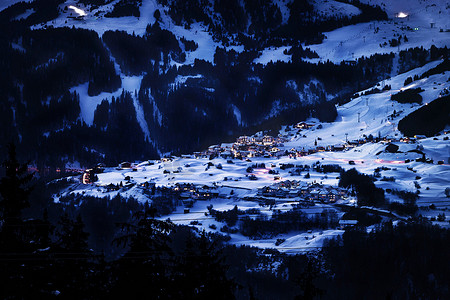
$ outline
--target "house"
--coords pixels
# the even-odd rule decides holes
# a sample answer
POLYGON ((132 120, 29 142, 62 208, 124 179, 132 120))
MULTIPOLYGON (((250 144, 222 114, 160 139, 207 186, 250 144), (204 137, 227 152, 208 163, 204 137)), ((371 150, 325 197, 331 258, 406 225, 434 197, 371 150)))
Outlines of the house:
POLYGON ((115 185, 111 183, 105 186, 105 187, 108 192, 115 191, 119 190, 120 188, 120 186, 119 185, 115 185))
POLYGON ((248 144, 253 142, 253 139, 251 137, 247 136, 241 136, 238 138, 237 139, 236 143, 241 144, 248 144))
POLYGON ((303 187, 300 189, 300 193, 302 196, 306 196, 309 192, 309 188, 307 187, 303 187))
POLYGON ((356 220, 341 220, 340 219, 339 224, 340 229, 344 229, 354 227, 358 224, 358 221, 356 220))
POLYGON ((275 196, 279 198, 286 198, 288 193, 287 190, 283 189, 280 189, 276 190, 275 196))
POLYGON ((305 122, 301 122, 297 124, 296 125, 295 127, 299 129, 308 129, 314 127, 314 124, 309 124, 305 122))
POLYGON ((274 147, 270 149, 270 152, 272 156, 275 156, 282 155, 283 151, 282 151, 278 148, 276 147, 274 147))
POLYGON ((149 181, 142 183, 141 186, 146 189, 154 189, 156 185, 155 182, 147 182, 149 181))
POLYGON ((318 199, 323 202, 328 202, 328 191, 325 189, 320 189, 318 195, 318 199))
POLYGON ((334 151, 343 151, 345 150, 345 146, 341 144, 336 144, 338 145, 333 145, 331 150, 334 151))
POLYGON ((319 200, 319 198, 320 190, 312 190, 314 191, 310 191, 309 194, 309 198, 312 200, 319 200))
POLYGON ((316 150, 319 152, 324 152, 325 151, 325 147, 321 146, 317 146, 319 147, 316 147, 316 150))
POLYGON ((131 168, 131 163, 129 162, 121 162, 118 167, 118 168, 122 169, 131 168))
POLYGON ((271 136, 264 136, 262 140, 263 145, 268 146, 273 145, 275 141, 275 138, 271 136))
POLYGON ((276 196, 276 190, 270 187, 266 186, 259 190, 258 191, 258 195, 261 195, 267 197, 272 197, 276 196))
POLYGON ((357 64, 356 60, 346 60, 345 59, 344 64, 350 66, 355 66, 357 64))
POLYGON ((93 183, 98 180, 97 176, 95 174, 95 170, 93 169, 86 169, 82 176, 82 180, 83 184, 89 184, 93 183))
POLYGON ((230 150, 227 150, 223 151, 220 155, 221 157, 225 159, 233 157, 232 156, 232 154, 230 150))
POLYGON ((288 192, 287 197, 290 198, 294 198, 298 197, 299 193, 299 191, 297 190, 292 190, 288 192))
POLYGON ((334 202, 335 202, 340 199, 339 193, 335 190, 330 190, 327 194, 328 201, 333 203, 334 202))

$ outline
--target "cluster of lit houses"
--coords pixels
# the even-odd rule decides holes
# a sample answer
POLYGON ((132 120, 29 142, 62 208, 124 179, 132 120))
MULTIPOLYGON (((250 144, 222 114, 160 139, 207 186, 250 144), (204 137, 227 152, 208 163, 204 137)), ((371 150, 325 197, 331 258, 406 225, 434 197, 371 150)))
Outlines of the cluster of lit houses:
POLYGON ((316 183, 309 183, 293 180, 281 181, 270 186, 266 186, 258 190, 258 196, 261 197, 288 198, 301 198, 302 200, 316 202, 329 203, 333 203, 349 196, 349 190, 340 187, 328 186, 316 183))
POLYGON ((285 153, 277 147, 283 146, 284 139, 280 137, 274 137, 267 135, 265 136, 260 136, 256 137, 248 136, 241 136, 237 138, 236 142, 230 145, 214 145, 209 147, 206 151, 200 152, 194 152, 195 157, 221 157, 226 159, 229 158, 239 158, 237 159, 253 157, 275 157, 283 155, 285 153))
MULTIPOLYGON (((254 136, 240 136, 234 143, 230 144, 214 145, 209 147, 206 151, 193 153, 196 158, 215 157, 221 157, 225 159, 232 158, 241 159, 255 157, 263 157, 268 158, 275 157, 288 156, 292 158, 306 156, 317 152, 330 151, 344 151, 369 142, 380 142, 388 143, 393 142, 414 143, 427 137, 422 135, 417 135, 413 137, 393 137, 389 136, 385 137, 369 138, 365 137, 357 140, 347 141, 343 144, 330 145, 326 146, 317 146, 309 148, 304 148, 298 149, 292 148, 288 150, 282 150, 279 148, 285 146, 282 144, 288 140, 282 136, 276 137, 268 135, 258 135, 254 136)), ((96 181, 96 174, 103 172, 104 166, 100 164, 95 167, 84 171, 82 177, 83 184, 90 184, 96 181)), ((301 122, 294 126, 299 132, 304 129, 308 129, 313 128, 316 124, 301 122)), ((130 169, 137 172, 136 166, 128 162, 123 162, 118 165, 117 170, 130 169)), ((161 162, 171 161, 171 158, 162 158, 161 162)), ((182 157, 192 157, 189 155, 182 155, 182 157)))

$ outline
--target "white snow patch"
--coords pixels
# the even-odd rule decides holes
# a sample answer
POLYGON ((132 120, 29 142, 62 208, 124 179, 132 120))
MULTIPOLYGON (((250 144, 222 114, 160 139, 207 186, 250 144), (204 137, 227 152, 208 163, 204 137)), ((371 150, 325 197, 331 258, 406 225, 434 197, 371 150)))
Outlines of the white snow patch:
POLYGON ((257 58, 254 61, 254 63, 266 65, 270 62, 275 62, 279 61, 284 62, 290 62, 291 60, 291 55, 287 55, 283 53, 291 47, 285 46, 281 46, 283 47, 270 47, 263 50, 261 55, 257 58))
POLYGON ((361 13, 360 9, 350 4, 340 2, 332 0, 314 0, 312 4, 313 4, 315 11, 327 17, 333 16, 338 18, 341 17, 358 15, 361 13))
POLYGON ((237 122, 241 127, 242 125, 241 113, 238 107, 233 104, 232 105, 233 112, 237 122))

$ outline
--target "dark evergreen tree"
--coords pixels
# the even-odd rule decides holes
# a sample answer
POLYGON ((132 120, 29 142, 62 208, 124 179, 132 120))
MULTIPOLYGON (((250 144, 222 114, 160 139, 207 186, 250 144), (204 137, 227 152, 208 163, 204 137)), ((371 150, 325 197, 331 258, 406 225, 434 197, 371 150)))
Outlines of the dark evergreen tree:
POLYGON ((69 218, 69 216, 66 212, 61 218, 59 222, 59 229, 56 235, 57 235, 58 239, 57 244, 64 250, 69 252, 73 252, 80 253, 87 252, 88 248, 87 240, 88 234, 84 230, 84 224, 79 213, 75 221, 69 218))
POLYGON ((30 184, 34 174, 28 172, 28 165, 26 164, 19 163, 16 156, 16 149, 14 144, 10 144, 8 148, 8 157, 2 164, 5 169, 5 176, 0 181, 0 193, 1 197, 0 202, 0 207, 3 219, 6 224, 10 222, 17 223, 20 219, 22 210, 30 205, 28 197, 31 191, 30 184))

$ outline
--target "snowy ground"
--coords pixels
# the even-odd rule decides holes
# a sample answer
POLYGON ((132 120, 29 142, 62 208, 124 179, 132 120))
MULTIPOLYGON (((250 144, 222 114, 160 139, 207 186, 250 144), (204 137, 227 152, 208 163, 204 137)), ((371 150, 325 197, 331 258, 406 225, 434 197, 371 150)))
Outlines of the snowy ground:
POLYGON ((376 53, 388 53, 392 52, 396 53, 402 50, 422 46, 427 49, 434 45, 438 47, 448 46, 450 39, 450 32, 445 32, 450 26, 450 7, 447 0, 431 0, 426 2, 419 0, 384 1, 380 0, 366 0, 367 3, 379 5, 388 12, 389 21, 364 23, 345 27, 336 30, 325 34, 326 38, 322 44, 310 46, 310 49, 317 52, 320 57, 318 60, 328 60, 338 63, 344 60, 352 60, 363 56, 367 57, 376 53), (398 47, 390 47, 389 45, 382 47, 379 45, 394 38, 398 38, 398 35, 406 35, 409 42, 404 42, 398 47), (397 17, 401 11, 407 16, 403 18, 397 17), (432 29, 430 23, 435 23, 432 29), (412 30, 407 29, 408 25, 412 30), (444 31, 440 33, 440 28, 444 31))
MULTIPOLYGON (((414 0, 385 1, 381 0, 366 0, 361 2, 379 6, 387 12, 389 21, 363 23, 344 27, 325 33, 326 39, 320 44, 306 46, 319 55, 318 59, 305 59, 310 62, 329 61, 336 63, 346 60, 355 60, 363 56, 368 57, 377 53, 396 53, 411 48, 423 46, 427 50, 433 45, 439 47, 450 46, 450 40, 450 26, 450 6, 447 0, 432 0, 428 1, 414 0), (389 39, 397 39, 399 35, 407 36, 408 42, 403 42, 397 47, 389 47, 389 39), (403 18, 398 17, 401 12, 406 16, 403 18), (387 46, 379 47, 386 42, 387 46), (433 22, 433 28, 430 27, 433 22)), ((315 10, 321 11, 326 15, 335 14, 340 15, 353 15, 358 13, 359 9, 351 5, 329 0, 331 1, 314 1, 315 10)), ((267 48, 255 62, 265 64, 271 61, 289 61, 290 57, 283 54, 284 47, 279 48, 267 48)))
MULTIPOLYGON (((270 215, 273 211, 265 207, 261 207, 257 202, 245 200, 255 196, 258 188, 275 184, 274 175, 268 174, 269 168, 279 171, 280 180, 298 180, 334 186, 338 184, 338 173, 324 174, 310 171, 311 178, 306 179, 302 176, 291 176, 288 171, 279 169, 280 164, 287 163, 309 165, 318 162, 322 164, 336 164, 346 169, 355 168, 360 172, 372 175, 375 169, 383 166, 389 169, 381 171, 381 176, 394 177, 395 181, 376 181, 376 185, 385 189, 394 189, 415 192, 417 188, 415 181, 420 185, 420 197, 416 204, 423 209, 419 212, 429 217, 435 217, 450 207, 450 202, 444 193, 445 188, 450 186, 450 142, 443 137, 450 137, 450 132, 436 137, 423 139, 413 144, 397 142, 400 153, 385 153, 386 143, 367 143, 350 150, 339 152, 320 152, 295 159, 284 156, 280 158, 253 158, 249 161, 235 159, 232 164, 221 158, 210 160, 206 158, 197 159, 192 156, 175 157, 172 161, 154 161, 140 163, 134 172, 130 169, 117 170, 113 168, 107 168, 104 173, 98 174, 99 180, 95 185, 72 185, 66 193, 80 193, 102 197, 107 196, 113 197, 117 192, 126 197, 132 196, 143 202, 149 200, 138 185, 148 181, 155 182, 157 186, 171 187, 178 183, 191 183, 199 185, 215 186, 220 194, 219 198, 206 201, 197 201, 186 215, 181 207, 163 219, 170 218, 175 224, 189 224, 194 220, 202 224, 192 225, 207 231, 218 231, 224 224, 216 222, 212 217, 206 214, 208 204, 221 211, 232 209, 235 205, 242 210, 257 208, 263 213, 270 215), (102 186, 110 184, 126 184, 127 175, 134 185, 114 192, 107 192, 102 186), (420 149, 435 162, 429 164, 414 161, 419 155, 408 150, 420 149), (254 169, 253 173, 258 179, 250 181, 246 168, 256 163, 264 163, 267 169, 254 169), (432 203, 438 210, 427 209, 432 203), (445 163, 441 165, 435 164, 442 159, 445 163), (215 165, 208 168, 208 162, 215 165), (354 161, 355 165, 350 165, 349 161, 354 161), (215 168, 220 163, 223 168, 215 168), (215 225, 217 229, 212 229, 210 225, 215 225), (412 162, 405 163, 406 158, 412 162)), ((314 146, 315 141, 321 146, 343 144, 346 139, 351 140, 359 139, 364 135, 400 137, 401 133, 397 130, 397 121, 421 106, 417 104, 401 104, 390 100, 390 95, 406 88, 421 86, 424 105, 437 98, 444 89, 450 89, 449 77, 450 72, 434 75, 403 87, 404 80, 410 76, 419 75, 437 65, 442 61, 436 61, 419 68, 392 78, 381 83, 391 85, 392 89, 381 93, 359 97, 337 108, 338 117, 335 123, 322 123, 320 130, 318 120, 308 120, 317 123, 313 128, 299 132, 295 129, 284 127, 281 133, 291 139, 279 148, 283 150, 309 148, 314 146), (401 115, 392 121, 386 119, 395 109, 401 115)), ((342 234, 341 230, 330 229, 322 232, 316 231, 310 233, 294 232, 269 239, 255 241, 238 234, 231 234, 231 243, 274 248, 287 252, 309 251, 321 246, 325 237, 342 234), (287 239, 281 245, 275 246, 277 238, 287 239)), ((279 199, 273 209, 290 209, 294 199, 279 199)), ((313 207, 303 209, 307 213, 319 213, 324 209, 333 209, 331 205, 317 204, 313 207)), ((399 201, 399 197, 386 193, 387 198, 391 201, 399 201)))

